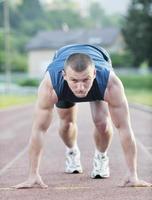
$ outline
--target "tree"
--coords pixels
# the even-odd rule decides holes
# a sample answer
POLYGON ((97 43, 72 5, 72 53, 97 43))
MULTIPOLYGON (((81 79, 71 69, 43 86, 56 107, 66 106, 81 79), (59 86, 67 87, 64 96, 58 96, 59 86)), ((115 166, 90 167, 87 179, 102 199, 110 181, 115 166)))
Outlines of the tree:
POLYGON ((94 2, 90 4, 90 10, 89 8, 90 17, 94 25, 94 26, 98 27, 102 27, 106 25, 108 26, 109 22, 110 24, 109 19, 106 15, 104 10, 98 2, 94 2))
POLYGON ((142 62, 147 61, 150 67, 152 67, 152 58, 151 54, 152 50, 152 12, 151 7, 152 9, 152 1, 150 0, 132 0, 132 3, 129 8, 128 13, 128 14, 125 19, 124 26, 122 30, 127 46, 127 47, 131 52, 133 54, 133 58, 134 66, 139 67, 142 62))
POLYGON ((4 2, 1 2, 0 5, 0 28, 4 26, 4 12, 3 14, 4 6, 4 2))
POLYGON ((56 10, 48 11, 47 16, 48 25, 49 29, 62 29, 64 24, 68 24, 67 25, 70 29, 74 28, 83 27, 84 23, 83 19, 81 18, 79 14, 73 11, 66 9, 62 10, 56 10))
POLYGON ((0 72, 4 70, 5 60, 4 61, 5 57, 4 46, 4 32, 0 32, 0 72))
POLYGON ((15 9, 11 9, 10 16, 10 21, 11 25, 15 30, 19 30, 21 33, 29 35, 29 36, 34 34, 39 30, 43 28, 42 25, 42 21, 45 22, 44 12, 43 9, 38 0, 22 0, 22 3, 14 8, 15 9))

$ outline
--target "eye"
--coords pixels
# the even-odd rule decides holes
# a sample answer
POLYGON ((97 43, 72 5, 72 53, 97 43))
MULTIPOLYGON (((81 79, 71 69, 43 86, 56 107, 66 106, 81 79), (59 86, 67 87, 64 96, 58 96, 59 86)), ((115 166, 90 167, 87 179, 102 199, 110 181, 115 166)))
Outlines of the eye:
POLYGON ((83 82, 85 82, 89 81, 88 77, 87 79, 84 79, 83 82))
POLYGON ((72 79, 71 81, 75 83, 79 82, 78 81, 77 79, 72 79))

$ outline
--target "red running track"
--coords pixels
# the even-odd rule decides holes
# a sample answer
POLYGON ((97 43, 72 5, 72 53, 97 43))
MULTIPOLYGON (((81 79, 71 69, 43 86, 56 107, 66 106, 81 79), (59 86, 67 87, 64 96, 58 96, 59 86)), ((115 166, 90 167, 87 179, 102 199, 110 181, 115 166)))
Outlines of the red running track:
MULTIPOLYGON (((25 180, 28 174, 28 162, 27 145, 30 134, 34 109, 32 105, 11 109, 4 110, 0 111, 0 200, 41 200, 59 200, 63 199, 70 200, 133 200, 152 200, 152 188, 124 188, 120 187, 126 174, 126 166, 117 132, 114 128, 113 140, 109 152, 111 175, 110 179, 93 180, 89 177, 92 169, 92 162, 94 153, 93 128, 93 124, 91 119, 90 110, 88 103, 77 104, 79 109, 78 116, 78 128, 79 132, 78 137, 78 142, 81 152, 81 160, 83 165, 84 173, 82 174, 73 174, 69 175, 64 173, 65 148, 58 134, 58 129, 59 123, 57 115, 55 111, 52 124, 46 136, 45 147, 40 168, 40 172, 44 181, 49 187, 46 189, 35 188, 16 190, 9 187, 25 180)), ((147 181, 152 182, 152 113, 130 108, 132 124, 137 142, 138 152, 138 166, 139 176, 147 181)))

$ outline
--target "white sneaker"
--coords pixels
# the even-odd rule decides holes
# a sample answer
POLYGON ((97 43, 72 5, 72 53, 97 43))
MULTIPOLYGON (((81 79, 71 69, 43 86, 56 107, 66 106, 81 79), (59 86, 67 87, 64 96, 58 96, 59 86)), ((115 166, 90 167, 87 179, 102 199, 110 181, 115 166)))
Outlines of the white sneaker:
POLYGON ((75 149, 67 149, 66 156, 66 165, 65 172, 68 173, 81 173, 83 172, 80 160, 80 152, 78 148, 73 148, 75 149))
POLYGON ((109 163, 109 159, 107 155, 104 155, 97 150, 95 152, 93 163, 93 169, 91 174, 91 178, 108 178, 110 176, 109 163))

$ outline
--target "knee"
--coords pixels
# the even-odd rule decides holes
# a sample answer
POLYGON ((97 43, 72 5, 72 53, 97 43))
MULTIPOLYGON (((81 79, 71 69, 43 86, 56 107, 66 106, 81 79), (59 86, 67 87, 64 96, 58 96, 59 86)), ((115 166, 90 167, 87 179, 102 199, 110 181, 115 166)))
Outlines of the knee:
POLYGON ((94 122, 95 126, 99 132, 106 133, 109 129, 109 120, 108 119, 102 120, 95 119, 94 122))
POLYGON ((60 127, 63 131, 67 131, 73 129, 75 127, 75 123, 70 121, 61 121, 60 127))

